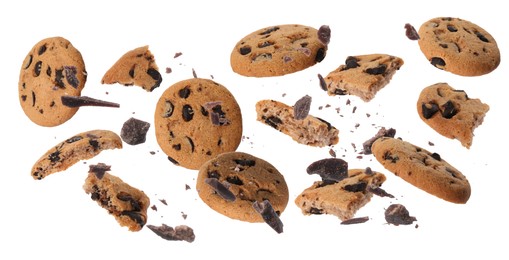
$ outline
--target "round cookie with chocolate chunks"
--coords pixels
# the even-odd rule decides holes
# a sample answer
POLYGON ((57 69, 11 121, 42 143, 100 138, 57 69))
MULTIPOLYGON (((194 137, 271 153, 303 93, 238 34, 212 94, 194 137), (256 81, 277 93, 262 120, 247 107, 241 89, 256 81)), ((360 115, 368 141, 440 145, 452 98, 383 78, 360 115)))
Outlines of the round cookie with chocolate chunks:
POLYGON ((280 76, 300 71, 312 66, 321 61, 325 58, 330 35, 330 30, 327 26, 323 26, 318 30, 312 27, 296 24, 286 24, 263 28, 255 31, 242 38, 235 46, 232 51, 230 57, 230 62, 232 70, 240 75, 252 77, 263 77, 280 76))
POLYGON ((256 211, 253 205, 256 201, 260 203, 266 200, 270 203, 277 215, 281 215, 288 203, 289 197, 288 187, 283 175, 270 163, 253 155, 241 152, 231 152, 221 154, 205 163, 199 170, 196 186, 199 195, 203 202, 211 208, 221 214, 233 219, 254 223, 255 222, 264 222, 262 215, 256 211))
POLYGON ((432 65, 440 69, 462 76, 479 76, 489 73, 498 67, 501 58, 499 49, 497 43, 491 34, 479 26, 469 21, 458 18, 444 17, 438 17, 429 20, 422 24, 418 32, 420 38, 418 43, 422 52, 432 65))
POLYGON ((23 62, 20 73, 18 86, 19 98, 20 103, 23 110, 30 120, 40 126, 51 127, 60 125, 67 121, 75 115, 79 108, 66 106, 62 104, 61 97, 65 95, 74 96, 80 96, 85 84, 87 77, 84 61, 80 52, 72 45, 70 41, 62 37, 50 37, 42 40, 35 44, 26 56, 23 62))
POLYGON ((456 90, 446 83, 437 83, 423 89, 420 94, 417 103, 417 110, 420 117, 425 123, 441 135, 451 139, 457 139, 464 147, 469 148, 472 144, 474 133, 474 129, 481 125, 487 112, 489 111, 489 105, 483 103, 478 99, 470 98, 464 90, 456 90))
POLYGON ((170 161, 185 168, 197 170, 204 163, 221 153, 235 151, 240 143, 242 136, 242 117, 240 108, 233 94, 224 86, 208 79, 193 78, 175 83, 163 92, 157 103, 155 111, 155 129, 157 142, 170 161))

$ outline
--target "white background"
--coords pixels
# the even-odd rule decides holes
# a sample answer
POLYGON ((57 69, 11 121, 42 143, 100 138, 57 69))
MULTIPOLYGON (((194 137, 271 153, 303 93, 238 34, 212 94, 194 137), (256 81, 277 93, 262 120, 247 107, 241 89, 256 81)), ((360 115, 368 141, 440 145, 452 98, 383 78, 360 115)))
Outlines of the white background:
POLYGON ((0 259, 178 259, 205 256, 210 259, 342 258, 347 259, 481 259, 506 259, 507 235, 509 231, 507 193, 508 176, 505 153, 508 142, 505 126, 508 111, 507 64, 505 59, 508 43, 507 26, 509 22, 501 1, 400 1, 338 1, 333 5, 324 1, 261 1, 213 1, 2 1, 0 8, 2 58, 0 72, 4 91, 1 96, 2 176, 0 183, 1 202, 0 259), (172 165, 157 145, 152 124, 144 144, 104 152, 92 159, 38 181, 32 179, 30 172, 34 162, 57 143, 81 132, 94 129, 107 129, 119 133, 123 122, 132 117, 152 123, 156 102, 165 89, 178 81, 191 78, 193 68, 199 77, 210 78, 227 87, 237 98, 243 113, 245 138, 237 149, 270 161, 284 175, 290 189, 290 202, 281 217, 285 231, 279 235, 263 223, 255 224, 232 220, 211 210, 198 197, 195 188, 196 172, 172 165), (397 198, 374 198, 355 215, 370 216, 369 222, 351 226, 340 225, 340 219, 330 215, 304 216, 293 202, 297 195, 320 177, 308 175, 305 170, 310 163, 330 156, 328 147, 320 148, 304 146, 256 120, 254 105, 260 99, 274 99, 291 104, 307 93, 313 98, 311 113, 328 121, 340 130, 340 142, 331 148, 353 168, 370 167, 387 175, 387 180, 382 187, 397 198), (48 128, 37 126, 25 116, 19 103, 17 89, 20 68, 25 56, 38 41, 53 36, 66 37, 82 54, 89 74, 83 95, 120 103, 120 108, 83 107, 71 120, 60 126, 48 128), (235 74, 230 68, 229 57, 235 43, 248 33, 264 27, 288 23, 297 23, 315 27, 329 25, 333 33, 325 61, 306 70, 281 77, 267 78, 248 78, 235 74), (438 16, 460 17, 480 25, 494 36, 502 52, 502 62, 495 72, 479 77, 461 77, 435 68, 428 63, 415 41, 406 38, 404 28, 406 22, 418 27, 424 22, 438 16), (373 136, 381 126, 396 128, 398 137, 435 152, 467 176, 473 189, 470 199, 465 205, 453 204, 434 197, 406 183, 386 170, 371 155, 358 158, 363 142, 373 136), (197 238, 192 242, 163 240, 147 228, 130 233, 87 196, 82 188, 89 165, 102 162, 112 166, 111 173, 146 192, 157 211, 149 209, 148 224, 187 225, 194 229, 197 238), (471 149, 464 148, 458 141, 442 137, 422 122, 416 112, 416 101, 421 88, 444 81, 491 106, 483 124, 477 128, 471 149), (348 55, 384 53, 401 57, 406 62, 389 83, 369 104, 354 96, 331 97, 319 88, 317 73, 325 75, 343 63, 348 55), (139 88, 100 84, 103 74, 124 52, 148 44, 164 77, 161 87, 150 93, 139 88), (402 226, 387 225, 383 211, 392 203, 402 203, 417 220, 416 225, 402 226), (166 74, 165 67, 170 67, 174 72, 166 74), (182 52, 182 56, 174 58, 175 52, 182 52))

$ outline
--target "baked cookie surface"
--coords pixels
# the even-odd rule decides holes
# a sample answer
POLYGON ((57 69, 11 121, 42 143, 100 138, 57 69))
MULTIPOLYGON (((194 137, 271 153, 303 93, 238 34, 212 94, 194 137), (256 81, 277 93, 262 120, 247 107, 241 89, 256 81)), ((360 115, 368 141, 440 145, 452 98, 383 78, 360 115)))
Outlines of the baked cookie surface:
POLYGON ((33 166, 31 172, 32 177, 37 180, 40 180, 53 173, 63 171, 80 161, 92 158, 107 149, 118 149, 122 148, 122 139, 115 133, 108 130, 92 130, 77 134, 59 143, 55 146, 47 151, 43 156, 41 156, 33 166))
POLYGON ((230 55, 230 63, 233 71, 243 76, 256 77, 263 77, 280 76, 300 71, 312 66, 325 58, 327 49, 327 45, 322 42, 319 37, 318 30, 312 27, 296 24, 285 24, 283 25, 271 26, 254 31, 243 38, 236 44, 230 55))
POLYGON ((483 103, 478 99, 470 98, 464 90, 456 90, 446 83, 438 83, 427 87, 422 90, 417 101, 417 111, 420 117, 424 122, 441 135, 451 139, 457 139, 464 147, 469 148, 471 147, 474 135, 474 129, 481 125, 487 112, 489 111, 489 105, 483 103))
POLYGON ((330 146, 339 143, 339 130, 324 120, 308 114, 307 116, 302 119, 296 119, 295 114, 294 107, 275 100, 261 100, 256 103, 257 120, 289 136, 295 141, 302 144, 319 147, 330 146))
POLYGON ((129 51, 119 58, 105 74, 102 79, 102 84, 113 84, 118 83, 127 86, 131 86, 133 85, 141 87, 146 91, 150 92, 159 87, 162 81, 162 77, 158 69, 154 56, 150 51, 148 46, 143 46, 129 51))
POLYGON ((240 108, 233 94, 225 87, 209 79, 192 78, 175 83, 163 92, 156 106, 155 113, 155 126, 156 138, 159 145, 173 163, 189 169, 199 169, 202 164, 221 153, 235 151, 240 143, 242 136, 242 116, 240 108))
POLYGON ((61 97, 65 95, 76 96, 80 96, 85 84, 87 78, 87 74, 84 61, 80 52, 72 45, 70 41, 62 37, 50 37, 42 40, 35 44, 24 59, 21 69, 18 83, 19 101, 24 112, 31 121, 41 126, 51 127, 60 125, 64 123, 74 116, 78 109, 77 107, 69 107, 62 104, 61 97))
POLYGON ((489 73, 497 68, 500 62, 500 52, 497 44, 493 36, 484 29, 477 25, 469 21, 458 18, 446 17, 437 17, 424 22, 420 27, 418 33, 420 37, 418 43, 422 52, 431 64, 437 68, 462 76, 479 76, 489 73))
POLYGON ((466 177, 459 171, 442 158, 439 154, 430 152, 422 148, 405 141, 396 138, 386 137, 381 137, 374 142, 371 148, 373 154, 378 162, 379 162, 388 170, 412 185, 426 192, 444 200, 455 203, 462 204, 467 202, 471 193, 471 187, 466 177))
POLYGON ((264 222, 262 215, 255 210, 252 203, 257 202, 262 203, 265 199, 270 203, 275 212, 279 215, 285 210, 289 199, 289 193, 287 185, 283 175, 270 163, 258 157, 242 152, 231 152, 221 154, 205 163, 199 170, 196 184, 196 188, 200 197, 204 203, 217 212, 230 218, 248 222, 264 222), (210 179, 214 179, 231 193, 233 197, 225 199, 210 184, 210 179))
POLYGON ((366 55, 348 56, 344 64, 332 71, 324 78, 328 95, 356 95, 366 102, 372 100, 375 96, 377 92, 388 84, 396 72, 405 63, 402 59, 398 57, 386 54, 370 54, 366 55))

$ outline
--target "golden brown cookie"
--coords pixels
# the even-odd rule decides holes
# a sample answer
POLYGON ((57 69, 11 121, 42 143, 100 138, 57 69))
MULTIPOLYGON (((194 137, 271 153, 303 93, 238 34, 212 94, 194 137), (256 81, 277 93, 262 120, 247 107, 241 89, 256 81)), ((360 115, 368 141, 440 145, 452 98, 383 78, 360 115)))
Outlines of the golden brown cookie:
POLYGON ((72 45, 70 41, 62 37, 50 37, 42 40, 33 46, 25 58, 21 68, 18 87, 19 99, 22 109, 31 121, 41 126, 51 127, 60 125, 72 118, 78 110, 78 107, 69 107, 62 104, 61 97, 65 95, 76 96, 80 96, 85 84, 87 78, 87 74, 83 58, 80 52, 72 45))
POLYGON ((279 215, 285 210, 289 199, 289 193, 287 185, 283 175, 270 163, 262 159, 246 153, 238 152, 230 152, 221 154, 205 163, 199 170, 196 184, 196 188, 200 197, 204 203, 217 212, 230 218, 248 222, 264 222, 262 215, 254 208, 253 203, 255 202, 262 203, 265 199, 270 203, 275 212, 279 215))
POLYGON ((469 182, 462 173, 447 162, 437 153, 433 153, 405 141, 396 138, 386 137, 381 137, 375 141, 371 147, 372 152, 376 159, 388 170, 414 186, 430 194, 450 202, 462 204, 467 202, 471 193, 471 188, 469 182))
POLYGON ((102 79, 102 84, 113 84, 118 83, 127 86, 131 86, 133 85, 141 87, 151 93, 155 88, 159 87, 162 81, 162 77, 156 64, 154 56, 150 51, 148 46, 144 46, 129 51, 117 60, 113 65, 104 75, 102 79))
POLYGON ((122 139, 115 133, 108 130, 91 130, 73 136, 59 143, 55 146, 47 151, 33 166, 31 172, 32 177, 37 180, 40 180, 53 173, 63 171, 70 167, 79 161, 93 158, 104 150, 109 149, 118 149, 122 148, 122 139))
POLYGON ((418 43, 422 52, 431 64, 437 68, 462 76, 479 76, 489 73, 497 68, 500 62, 501 57, 497 43, 491 34, 479 26, 469 21, 458 18, 446 17, 437 17, 424 22, 421 26, 418 32, 420 38, 418 43))
POLYGON ((328 214, 335 215, 343 221, 353 218, 356 212, 367 204, 372 198, 373 194, 370 190, 380 187, 385 182, 386 178, 382 173, 371 171, 368 172, 364 169, 348 169, 348 176, 337 182, 319 181, 314 182, 313 185, 303 191, 295 200, 296 205, 301 209, 304 215, 321 214, 328 214))
POLYGON ((124 227, 128 227, 129 231, 138 231, 142 229, 147 222, 148 217, 147 212, 150 203, 150 199, 143 191, 131 186, 118 177, 113 175, 108 172, 110 168, 108 165, 105 172, 104 165, 101 163, 97 165, 91 165, 88 176, 85 181, 83 188, 87 194, 89 194, 92 200, 97 202, 99 206, 103 207, 110 215, 114 216, 118 223, 124 227))
POLYGON ((356 95, 366 102, 372 100, 375 96, 377 92, 388 84, 396 72, 404 63, 402 59, 398 57, 386 54, 370 54, 366 55, 360 55, 347 57, 345 64, 330 72, 324 79, 327 92, 330 96, 337 95, 356 95))
POLYGON ((227 88, 209 79, 192 78, 175 83, 163 92, 156 106, 155 117, 155 124, 156 138, 159 145, 173 163, 189 169, 199 169, 202 164, 221 153, 235 151, 240 143, 242 136, 242 117, 240 108, 235 98, 227 88))
POLYGON ((319 30, 311 27, 297 24, 286 24, 263 28, 255 31, 247 35, 237 43, 231 53, 230 62, 233 71, 243 76, 256 77, 263 77, 280 76, 300 71, 312 66, 325 58, 327 49, 327 41, 323 42, 323 37, 319 37, 319 30))
POLYGON ((457 139, 464 147, 469 148, 472 144, 474 133, 474 129, 481 125, 487 112, 489 111, 489 106, 483 103, 478 99, 471 99, 464 90, 456 90, 446 83, 438 83, 422 89, 417 102, 417 110, 420 117, 423 121, 441 135, 451 139, 457 139))

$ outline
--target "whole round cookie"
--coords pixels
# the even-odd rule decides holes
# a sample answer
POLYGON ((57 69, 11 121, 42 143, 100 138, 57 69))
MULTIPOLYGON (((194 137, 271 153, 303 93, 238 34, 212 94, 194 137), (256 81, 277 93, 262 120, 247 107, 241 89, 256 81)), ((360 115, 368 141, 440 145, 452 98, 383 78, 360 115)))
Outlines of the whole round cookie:
POLYGON ((157 103, 155 111, 155 129, 157 142, 170 161, 185 168, 197 170, 204 163, 221 153, 235 151, 240 143, 242 136, 242 117, 240 107, 231 92, 225 87, 209 79, 192 78, 175 83, 163 92, 157 103))
POLYGON ((81 53, 66 39, 62 37, 50 37, 42 40, 33 46, 25 58, 22 65, 19 78, 18 88, 20 104, 24 112, 30 120, 39 125, 49 127, 60 125, 72 118, 79 108, 77 107, 69 107, 62 104, 61 97, 65 95, 76 96, 80 96, 85 84, 87 78, 87 74, 81 53))
POLYGON ((272 206, 276 214, 280 215, 285 209, 288 203, 289 197, 289 193, 287 185, 283 175, 270 163, 253 155, 241 152, 231 152, 221 154, 202 165, 199 171, 197 179, 196 188, 200 197, 204 203, 217 212, 230 218, 248 222, 264 222, 263 218, 253 207, 253 202, 260 202, 267 200, 272 206), (230 197, 223 197, 225 192, 219 193, 210 183, 212 182, 227 190, 226 192, 230 197))
POLYGON ((496 42, 492 35, 479 26, 469 21, 458 18, 444 17, 436 17, 422 24, 418 32, 420 38, 418 42, 422 52, 432 65, 440 69, 462 76, 479 76, 489 73, 497 68, 500 62, 500 52, 496 42))
POLYGON ((330 32, 326 40, 319 36, 319 30, 311 27, 297 24, 284 24, 260 29, 249 34, 240 40, 235 46, 230 55, 230 63, 233 71, 243 76, 258 77, 264 77, 279 76, 303 70, 323 60, 326 55, 328 39, 330 32))

